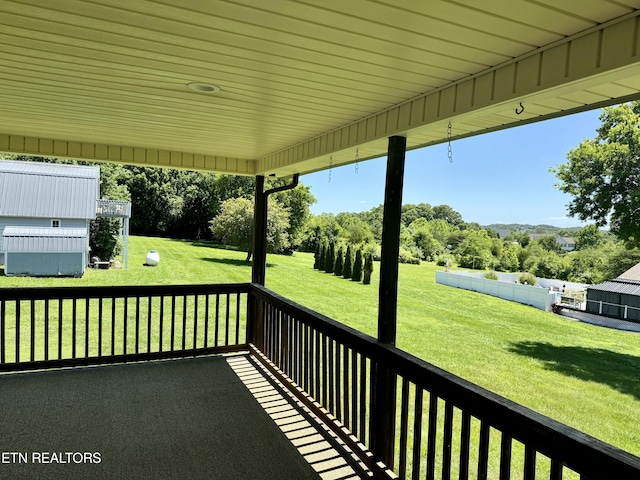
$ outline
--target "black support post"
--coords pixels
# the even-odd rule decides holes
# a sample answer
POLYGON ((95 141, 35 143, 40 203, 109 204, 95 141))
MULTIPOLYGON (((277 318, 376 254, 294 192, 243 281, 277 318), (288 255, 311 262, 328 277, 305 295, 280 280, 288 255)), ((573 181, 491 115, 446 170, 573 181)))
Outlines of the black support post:
POLYGON ((253 245, 252 250, 253 254, 252 273, 252 282, 265 285, 266 256, 267 244, 266 236, 267 230, 267 196, 264 191, 264 176, 256 176, 256 183, 254 213, 253 245))
MULTIPOLYGON (((403 181, 406 146, 406 137, 395 136, 389 138, 383 219, 378 316, 378 341, 395 346, 396 334, 398 269, 403 181)), ((394 458, 396 399, 397 380, 395 375, 382 365, 374 363, 372 375, 372 411, 370 428, 371 436, 371 447, 376 459, 385 463, 389 468, 393 468, 394 458)))

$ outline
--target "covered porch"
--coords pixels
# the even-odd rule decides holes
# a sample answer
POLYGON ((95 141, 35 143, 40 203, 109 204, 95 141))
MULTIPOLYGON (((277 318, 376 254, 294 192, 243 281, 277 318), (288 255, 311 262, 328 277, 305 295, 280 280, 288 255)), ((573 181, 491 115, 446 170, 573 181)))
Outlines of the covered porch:
POLYGON ((28 463, 11 458, 1 465, 8 478, 28 478, 41 474, 49 478, 66 478, 73 467, 74 478, 118 478, 130 468, 138 478, 431 478, 612 478, 634 478, 640 471, 640 459, 474 385, 393 347, 294 303, 256 284, 216 285, 0 289, 0 370, 6 373, 0 377, 3 434, 0 446, 3 452, 25 453, 28 463), (99 452, 101 463, 62 464, 34 463, 33 453, 99 452), (379 379, 397 385, 385 411, 376 410, 376 389, 379 379), (388 449, 390 459, 384 463, 374 441, 388 449), (388 430, 380 431, 386 415, 388 430))

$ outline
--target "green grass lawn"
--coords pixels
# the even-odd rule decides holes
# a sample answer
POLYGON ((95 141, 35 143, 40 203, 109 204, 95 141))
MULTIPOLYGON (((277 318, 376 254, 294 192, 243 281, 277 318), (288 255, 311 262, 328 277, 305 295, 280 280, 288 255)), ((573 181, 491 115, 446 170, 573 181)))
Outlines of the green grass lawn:
MULTIPOLYGON (((640 351, 640 335, 583 324, 529 307, 476 293, 435 284, 435 264, 400 265, 397 346, 440 367, 500 394, 640 456, 640 351)), ((251 279, 251 267, 243 261, 247 254, 193 242, 141 237, 130 237, 129 270, 87 270, 83 278, 40 279, 0 277, 0 287, 65 285, 117 285, 245 282, 251 279), (162 259, 158 267, 143 267, 146 252, 151 249, 158 250, 162 259)), ((313 255, 298 252, 293 257, 268 255, 267 287, 295 301, 374 336, 377 329, 378 263, 374 265, 372 284, 367 286, 313 270, 313 255)))

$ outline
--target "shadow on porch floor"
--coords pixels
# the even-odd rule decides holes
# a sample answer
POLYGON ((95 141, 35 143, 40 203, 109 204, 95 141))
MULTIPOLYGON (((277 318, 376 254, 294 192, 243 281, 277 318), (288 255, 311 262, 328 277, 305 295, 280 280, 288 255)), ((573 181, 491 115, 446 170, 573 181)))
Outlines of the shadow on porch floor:
POLYGON ((298 404, 248 355, 235 355, 0 375, 0 478, 5 479, 191 479, 356 479, 368 476, 332 435, 298 404))

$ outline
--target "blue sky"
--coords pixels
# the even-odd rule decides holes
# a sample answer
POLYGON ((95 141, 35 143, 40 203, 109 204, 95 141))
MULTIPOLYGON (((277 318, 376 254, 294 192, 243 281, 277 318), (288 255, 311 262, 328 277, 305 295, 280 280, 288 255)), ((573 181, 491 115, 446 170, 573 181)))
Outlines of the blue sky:
MULTIPOLYGON (((561 227, 581 226, 585 224, 578 219, 567 217, 566 205, 571 198, 552 186, 558 179, 548 170, 566 162, 566 153, 586 138, 595 138, 601 110, 593 110, 588 112, 523 126, 452 142, 453 163, 449 163, 446 144, 433 146, 407 152, 405 168, 403 203, 428 203, 432 205, 447 204, 460 213, 465 221, 486 225, 494 223, 549 224, 561 227)), ((386 157, 359 163, 357 175, 353 165, 332 169, 330 184, 328 170, 302 176, 301 181, 310 187, 318 202, 310 208, 313 214, 365 211, 383 203, 386 157)))

